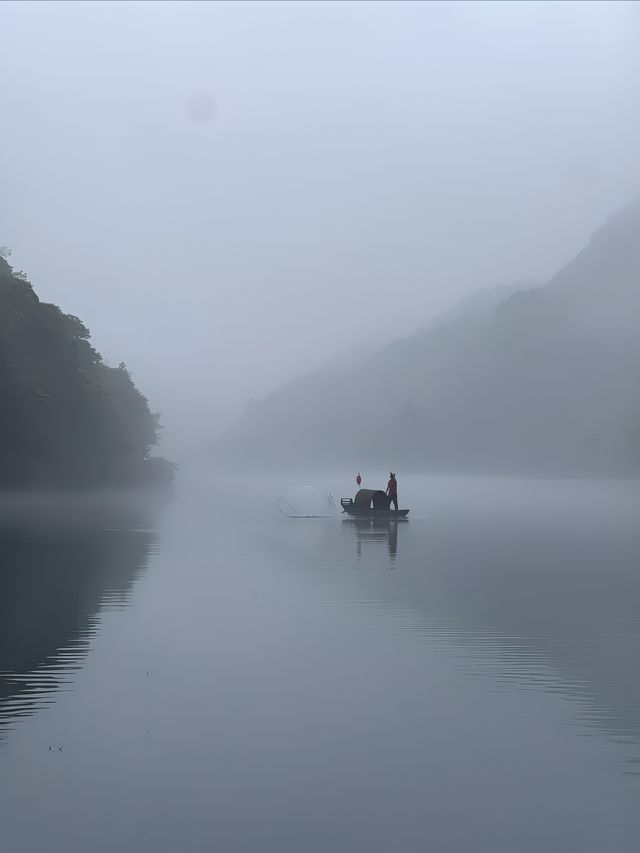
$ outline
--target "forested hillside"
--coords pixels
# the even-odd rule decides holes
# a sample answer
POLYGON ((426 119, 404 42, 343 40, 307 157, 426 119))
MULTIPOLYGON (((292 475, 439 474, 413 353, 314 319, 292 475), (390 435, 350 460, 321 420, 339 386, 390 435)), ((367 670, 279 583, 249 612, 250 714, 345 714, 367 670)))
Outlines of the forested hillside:
POLYGON ((55 305, 40 301, 26 275, 14 271, 4 256, 0 259, 0 489, 49 486, 80 487, 107 485, 165 483, 171 479, 173 466, 162 458, 150 458, 150 451, 158 441, 158 416, 150 411, 147 401, 137 388, 125 366, 108 367, 91 344, 89 331, 77 317, 65 313, 55 305))

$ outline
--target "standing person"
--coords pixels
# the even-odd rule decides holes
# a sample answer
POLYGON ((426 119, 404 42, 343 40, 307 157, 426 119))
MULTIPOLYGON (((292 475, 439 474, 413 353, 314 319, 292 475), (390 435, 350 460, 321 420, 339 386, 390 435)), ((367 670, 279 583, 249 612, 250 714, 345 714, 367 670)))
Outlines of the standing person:
POLYGON ((389 498, 389 507, 392 503, 397 511, 398 510, 397 489, 397 482, 395 474, 392 472, 390 472, 390 477, 386 491, 389 498))
POLYGON ((360 473, 359 471, 356 478, 356 482, 359 489, 360 488, 362 480, 362 478, 360 473))

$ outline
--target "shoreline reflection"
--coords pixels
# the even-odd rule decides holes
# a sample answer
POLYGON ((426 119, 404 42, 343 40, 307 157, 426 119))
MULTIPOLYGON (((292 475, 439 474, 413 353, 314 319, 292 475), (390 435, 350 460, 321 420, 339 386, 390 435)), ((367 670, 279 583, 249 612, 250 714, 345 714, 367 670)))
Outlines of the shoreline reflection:
POLYGON ((156 534, 149 526, 149 519, 144 513, 92 511, 65 516, 40 513, 0 518, 0 557, 3 568, 0 578, 0 744, 19 718, 31 715, 55 701, 55 696, 69 681, 74 671, 83 666, 93 638, 99 628, 99 614, 106 609, 127 607, 137 578, 146 568, 156 534))

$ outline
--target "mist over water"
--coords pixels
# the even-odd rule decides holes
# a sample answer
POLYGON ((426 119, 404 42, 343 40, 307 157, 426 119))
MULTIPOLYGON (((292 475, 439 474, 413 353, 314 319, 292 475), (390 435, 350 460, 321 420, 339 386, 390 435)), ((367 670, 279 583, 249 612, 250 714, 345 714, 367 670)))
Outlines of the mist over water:
POLYGON ((356 351, 376 349, 413 332, 472 290, 524 280, 546 281, 583 247, 595 228, 639 193, 637 82, 640 17, 634 3, 27 3, 3 2, 0 13, 5 42, 0 61, 4 124, 0 163, 2 244, 12 248, 15 264, 29 274, 42 297, 81 317, 91 330, 95 344, 112 365, 125 361, 166 424, 163 452, 181 457, 227 430, 251 398, 259 399, 293 378, 356 351))
MULTIPOLYGON (((146 850, 378 850, 399 849, 584 850, 634 850, 638 829, 640 726, 637 668, 640 640, 636 618, 639 488, 632 482, 543 482, 416 478, 401 482, 401 503, 412 501, 411 521, 285 518, 275 504, 284 487, 304 494, 295 480, 223 482, 208 492, 191 481, 173 505, 146 517, 93 513, 54 524, 40 516, 2 517, 3 580, 2 673, 0 700, 0 812, 6 849, 66 851, 127 849, 146 850)), ((308 477, 320 494, 336 478, 326 473, 308 477)))
POLYGON ((640 4, 621 2, 135 2, 6 2, 0 3, 0 667, 0 853, 396 853, 636 853, 640 836, 640 335, 640 4))

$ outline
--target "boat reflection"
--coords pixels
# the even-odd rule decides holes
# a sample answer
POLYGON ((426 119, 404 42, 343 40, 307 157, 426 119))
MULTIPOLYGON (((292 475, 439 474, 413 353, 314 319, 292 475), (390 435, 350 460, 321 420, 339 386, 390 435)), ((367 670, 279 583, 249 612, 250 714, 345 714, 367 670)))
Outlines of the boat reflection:
POLYGON ((398 550, 398 527, 404 524, 409 524, 406 518, 392 519, 351 518, 343 520, 342 524, 353 528, 356 540, 356 555, 359 562, 363 556, 363 547, 371 546, 376 547, 382 547, 386 545, 390 563, 390 568, 394 568, 398 550))

